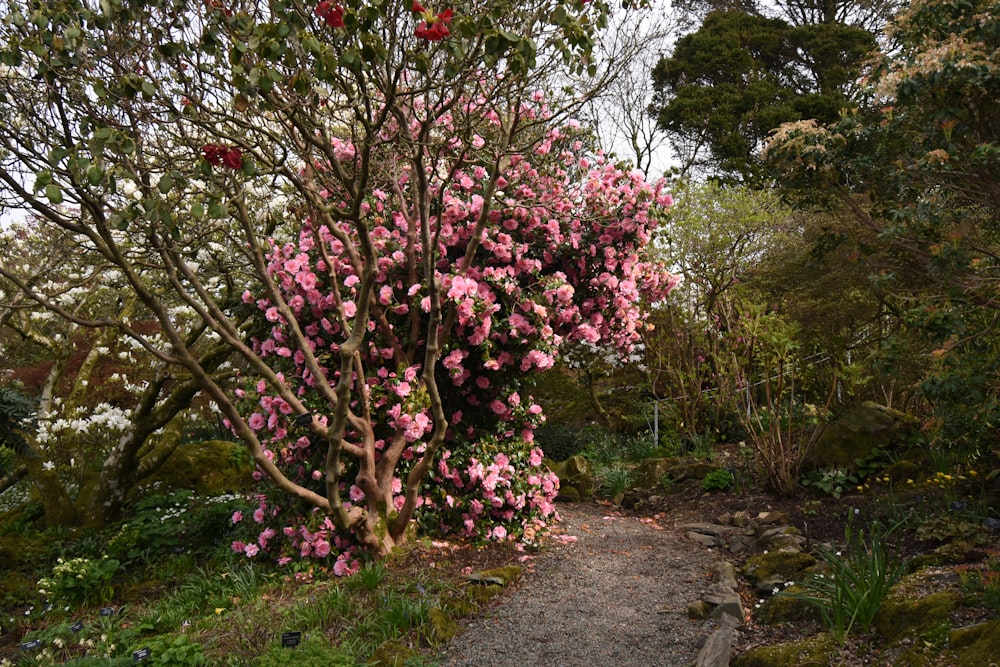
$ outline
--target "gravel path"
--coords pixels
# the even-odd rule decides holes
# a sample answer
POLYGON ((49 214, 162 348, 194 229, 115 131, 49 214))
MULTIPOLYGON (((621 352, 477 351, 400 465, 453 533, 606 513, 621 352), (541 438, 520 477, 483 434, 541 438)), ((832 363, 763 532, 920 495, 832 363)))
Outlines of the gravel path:
POLYGON ((464 620, 460 634, 447 646, 441 657, 442 667, 520 667, 540 665, 567 667, 611 667, 634 665, 649 667, 683 667, 694 664, 698 653, 698 641, 711 632, 714 626, 689 621, 685 609, 707 586, 706 576, 715 556, 703 548, 686 540, 669 526, 657 525, 656 520, 619 516, 596 504, 560 505, 562 520, 558 532, 531 565, 517 589, 479 616, 464 620))

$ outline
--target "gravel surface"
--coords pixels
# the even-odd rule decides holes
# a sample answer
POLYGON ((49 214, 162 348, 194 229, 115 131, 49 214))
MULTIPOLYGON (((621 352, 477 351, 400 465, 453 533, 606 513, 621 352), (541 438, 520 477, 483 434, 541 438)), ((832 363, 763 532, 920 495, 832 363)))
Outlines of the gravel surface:
POLYGON ((699 642, 714 629, 714 622, 690 622, 685 608, 705 590, 714 554, 685 539, 669 525, 660 525, 657 518, 624 517, 597 504, 560 505, 563 521, 536 559, 527 561, 529 568, 518 586, 481 614, 463 621, 460 633, 441 654, 442 667, 456 667, 557 665, 561 667, 603 667, 635 665, 650 667, 684 667, 695 663, 699 642))

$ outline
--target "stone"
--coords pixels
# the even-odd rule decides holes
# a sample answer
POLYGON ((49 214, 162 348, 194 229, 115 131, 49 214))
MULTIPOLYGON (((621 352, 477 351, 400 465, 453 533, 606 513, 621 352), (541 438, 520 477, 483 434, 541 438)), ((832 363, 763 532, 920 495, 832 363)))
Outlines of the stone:
POLYGON ((948 621, 952 613, 962 598, 957 592, 943 591, 920 597, 910 597, 900 592, 905 586, 895 588, 883 602, 875 619, 875 625, 881 635, 890 641, 894 641, 903 637, 919 636, 923 632, 948 621))
POLYGON ((756 522, 761 525, 769 525, 781 523, 788 523, 789 519, 788 515, 786 513, 779 511, 768 511, 764 512, 760 512, 757 517, 756 522))
POLYGON ((739 585, 736 576, 735 568, 732 563, 725 561, 719 561, 712 567, 712 578, 714 582, 730 587, 728 588, 736 589, 739 585))
POLYGON ((693 531, 688 531, 686 534, 687 538, 697 543, 707 547, 714 547, 723 546, 724 542, 720 538, 693 531))
POLYGON ((703 620, 707 618, 712 611, 713 607, 707 602, 703 600, 697 600, 688 604, 687 611, 688 617, 693 620, 703 620))
POLYGON ((823 633, 805 639, 782 644, 754 648, 736 657, 731 663, 732 667, 828 667, 832 664, 838 664, 831 661, 836 651, 837 646, 833 638, 827 633, 823 633))
POLYGON ((770 552, 766 554, 759 554, 750 558, 743 567, 743 573, 757 588, 761 582, 770 584, 776 581, 795 581, 800 572, 816 564, 816 559, 807 553, 797 552, 770 552))
POLYGON ((712 633, 699 652, 695 667, 728 667, 736 632, 730 627, 722 626, 712 633))
POLYGON ((827 426, 806 460, 806 469, 841 468, 857 470, 856 460, 868 460, 876 449, 887 448, 904 441, 918 426, 917 420, 910 415, 867 401, 847 410, 827 426))
POLYGON ((741 619, 745 618, 745 612, 743 608, 741 598, 734 592, 716 606, 710 615, 710 618, 719 619, 726 615, 741 619))
POLYGON ((668 468, 672 465, 672 460, 665 458, 651 458, 643 460, 633 471, 633 479, 636 487, 646 489, 652 489, 658 486, 660 482, 667 473, 668 468))
POLYGON ((732 531, 732 528, 722 525, 707 523, 688 523, 677 526, 680 529, 700 533, 717 537, 720 537, 732 531))

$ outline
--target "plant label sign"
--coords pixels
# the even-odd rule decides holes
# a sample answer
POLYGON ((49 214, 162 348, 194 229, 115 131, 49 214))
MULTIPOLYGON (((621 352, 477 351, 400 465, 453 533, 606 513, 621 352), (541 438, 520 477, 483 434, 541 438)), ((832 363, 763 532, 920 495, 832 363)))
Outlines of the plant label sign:
POLYGON ((132 653, 133 662, 137 662, 136 663, 144 661, 150 658, 151 654, 151 649, 147 646, 132 653))
POLYGON ((84 625, 83 621, 78 621, 73 624, 70 628, 73 633, 78 633, 83 629, 84 625))
POLYGON ((293 648, 297 646, 301 643, 301 632, 287 632, 281 634, 281 644, 283 648, 293 648))
POLYGON ((19 644, 19 649, 22 651, 26 651, 33 650, 41 646, 41 639, 35 639, 19 644))
POLYGON ((108 617, 114 615, 114 607, 104 607, 99 609, 99 615, 102 617, 108 617))

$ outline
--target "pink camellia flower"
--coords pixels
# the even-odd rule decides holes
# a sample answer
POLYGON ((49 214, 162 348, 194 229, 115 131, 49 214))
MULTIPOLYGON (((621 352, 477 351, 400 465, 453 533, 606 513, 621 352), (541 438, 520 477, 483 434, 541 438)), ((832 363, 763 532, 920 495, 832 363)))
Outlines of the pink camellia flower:
POLYGON ((314 543, 313 548, 314 555, 318 558, 323 558, 329 555, 331 551, 331 547, 329 542, 325 540, 320 540, 314 543))
POLYGON ((252 557, 258 554, 260 550, 256 544, 250 544, 245 545, 244 552, 248 558, 252 557))
POLYGON ((231 546, 233 552, 238 553, 243 553, 246 547, 245 543, 241 541, 232 541, 231 546))
POLYGON ((235 512, 234 512, 231 519, 233 524, 240 523, 238 522, 242 521, 243 516, 241 511, 237 511, 235 512))
POLYGON ((262 508, 259 508, 253 512, 253 518, 256 523, 263 523, 265 516, 264 512, 262 508))

